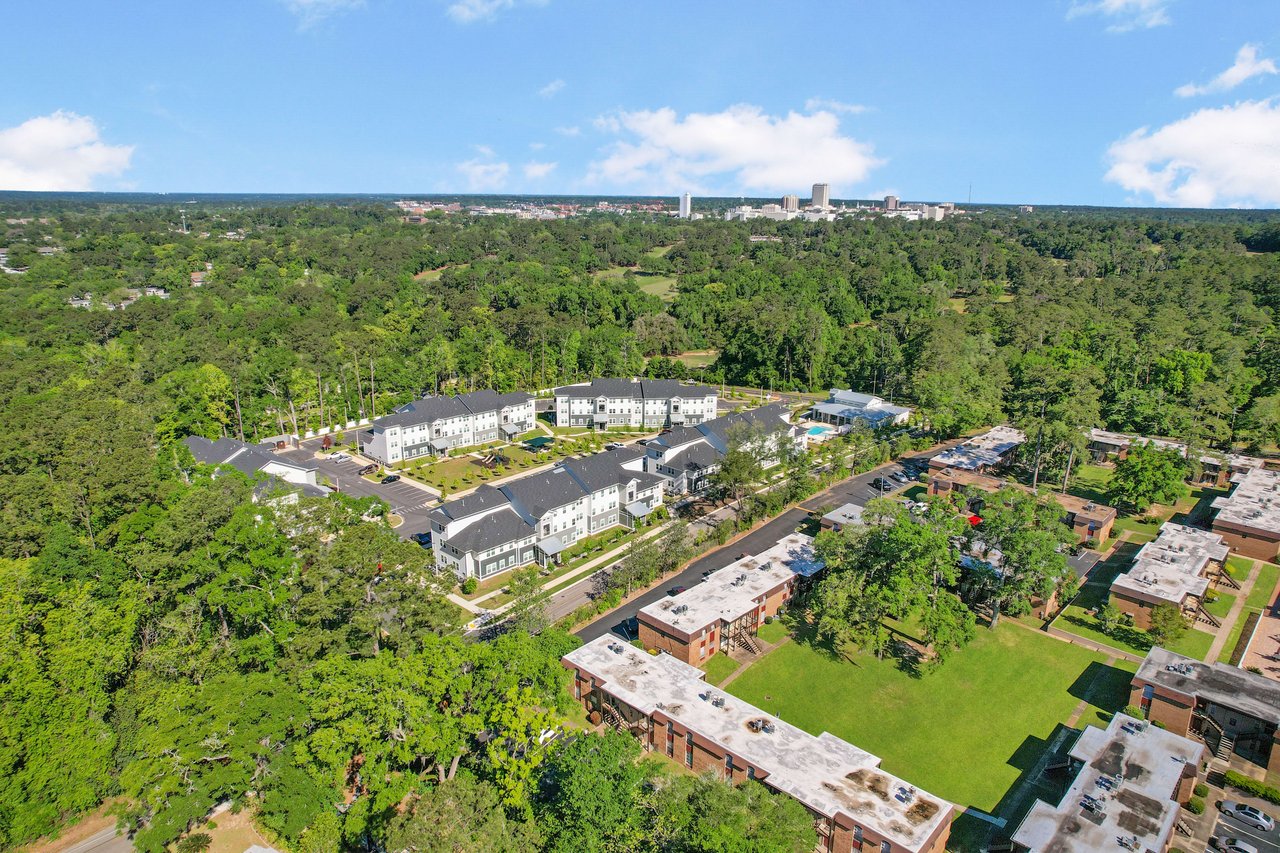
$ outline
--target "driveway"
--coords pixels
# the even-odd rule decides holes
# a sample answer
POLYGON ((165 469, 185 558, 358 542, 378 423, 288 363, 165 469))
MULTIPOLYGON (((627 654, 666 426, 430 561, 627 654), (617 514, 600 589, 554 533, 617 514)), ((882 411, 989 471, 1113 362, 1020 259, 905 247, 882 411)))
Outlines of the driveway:
POLYGON ((314 462, 318 467, 318 478, 327 478, 341 492, 357 497, 376 496, 387 503, 393 513, 402 517, 405 521, 396 531, 404 538, 427 529, 427 514, 436 504, 436 492, 403 480, 385 484, 365 479, 357 473, 366 464, 354 458, 343 461, 335 461, 328 456, 315 456, 310 449, 303 448, 293 450, 279 451, 277 455, 298 461, 314 462))
MULTIPOLYGON (((754 554, 762 552, 799 528, 808 517, 810 511, 825 507, 834 508, 850 502, 863 507, 870 498, 881 496, 881 490, 871 485, 873 481, 904 470, 901 463, 896 462, 844 480, 808 500, 800 507, 789 510, 738 540, 698 558, 679 574, 664 580, 660 586, 643 594, 610 613, 600 617, 575 633, 586 642, 611 632, 628 640, 634 636, 634 620, 639 609, 665 597, 669 589, 676 586, 692 587, 703 580, 706 572, 729 565, 743 553, 754 554)), ((593 584, 585 581, 554 596, 548 606, 548 614, 553 618, 561 618, 588 601, 593 584)), ((945 446, 939 446, 922 453, 905 457, 902 461, 917 467, 927 464, 927 460, 943 450, 945 446)), ((895 492, 903 491, 915 482, 911 481, 898 487, 895 492)))
POLYGON ((1280 827, 1267 832, 1263 832, 1239 821, 1233 817, 1220 814, 1214 827, 1213 836, 1219 838, 1236 837, 1257 848, 1260 853, 1280 853, 1280 827))

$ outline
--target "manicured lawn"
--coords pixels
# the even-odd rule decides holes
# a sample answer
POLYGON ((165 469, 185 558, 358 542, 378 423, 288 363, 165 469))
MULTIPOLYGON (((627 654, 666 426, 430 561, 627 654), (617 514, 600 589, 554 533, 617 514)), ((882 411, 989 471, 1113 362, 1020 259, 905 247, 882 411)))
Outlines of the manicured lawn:
POLYGON ((802 640, 782 645, 737 678, 726 690, 815 734, 827 730, 881 757, 885 769, 960 805, 992 810, 1022 773, 1036 761, 1058 723, 1065 722, 1095 677, 1120 678, 1104 672, 1101 655, 1007 623, 994 630, 980 629, 976 639, 935 671, 918 678, 900 669, 894 661, 854 652, 851 660, 802 640))
POLYGON ((676 277, 670 276, 637 272, 636 278, 640 288, 645 293, 656 296, 665 301, 672 301, 675 295, 676 277))
POLYGON ((691 351, 675 356, 676 360, 682 362, 686 367, 695 368, 703 368, 708 366, 714 362, 718 356, 718 351, 714 350, 702 350, 700 351, 691 351))
POLYGON ((1131 679, 1139 664, 1118 658, 1113 664, 1098 672, 1089 694, 1088 706, 1078 722, 1077 727, 1082 728, 1087 725, 1105 728, 1116 711, 1125 707, 1129 703, 1131 679))
POLYGON ((923 500, 927 496, 928 490, 926 486, 920 484, 916 484, 907 489, 901 496, 908 500, 918 501, 923 500))
POLYGON ((1236 595, 1221 589, 1215 590, 1217 597, 1214 601, 1205 603, 1204 607, 1211 614, 1221 620, 1227 615, 1234 604, 1236 600, 1236 595))
POLYGON ((1253 609, 1262 610, 1270 606, 1277 581, 1280 576, 1280 566, 1273 563, 1264 563, 1254 583, 1254 587, 1246 599, 1246 609, 1253 609))
POLYGON ((770 623, 759 625, 758 635, 763 642, 772 645, 777 643, 783 639, 789 632, 788 628, 780 621, 776 619, 770 623))
MULTIPOLYGON (((1111 634, 1104 633, 1095 618, 1078 605, 1070 605, 1053 623, 1053 627, 1110 647, 1144 657, 1153 644, 1146 631, 1136 628, 1119 628, 1111 634)), ((1190 626, 1178 640, 1165 646, 1168 650, 1202 661, 1212 643, 1214 635, 1190 626)))
POLYGON ((1253 560, 1233 555, 1227 558, 1226 563, 1226 570, 1229 575, 1238 581, 1243 581, 1252 569, 1253 560))
POLYGON ((1225 663, 1229 662, 1242 633, 1244 625, 1247 620, 1249 611, 1247 609, 1242 611, 1232 628, 1224 645, 1219 653, 1218 660, 1225 663))
POLYGON ((737 669, 739 663, 725 654, 717 653, 710 658, 702 667, 706 675, 706 681, 711 684, 718 685, 737 669))
POLYGON ((1069 493, 1086 499, 1105 504, 1107 491, 1113 474, 1112 468, 1095 465, 1080 465, 1072 472, 1068 489, 1069 493))

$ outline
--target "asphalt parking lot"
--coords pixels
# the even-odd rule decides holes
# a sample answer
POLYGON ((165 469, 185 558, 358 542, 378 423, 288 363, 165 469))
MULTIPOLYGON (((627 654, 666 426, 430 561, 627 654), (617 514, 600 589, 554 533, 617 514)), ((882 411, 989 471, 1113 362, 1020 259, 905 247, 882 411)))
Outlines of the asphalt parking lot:
MULTIPOLYGON (((1268 832, 1263 832, 1227 815, 1219 814, 1213 832, 1213 837, 1219 839, 1236 838, 1256 848, 1259 853, 1280 853, 1280 825, 1268 832)), ((1210 850, 1214 849, 1211 845, 1210 850)))
POLYGON ((389 504, 391 512, 402 517, 405 521, 397 530, 403 539, 427 529, 426 515, 436 504, 436 493, 402 480, 386 484, 366 479, 357 472, 366 464, 353 458, 335 462, 330 456, 314 456, 314 449, 305 446, 301 448, 279 452, 280 455, 294 460, 314 462, 318 467, 318 478, 327 478, 341 492, 357 497, 375 496, 389 504))

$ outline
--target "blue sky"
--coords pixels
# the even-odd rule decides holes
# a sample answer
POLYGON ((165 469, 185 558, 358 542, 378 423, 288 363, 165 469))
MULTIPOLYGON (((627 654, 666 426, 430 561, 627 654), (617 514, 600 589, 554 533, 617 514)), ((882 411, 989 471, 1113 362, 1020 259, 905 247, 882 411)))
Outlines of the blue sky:
POLYGON ((171 3, 49 1, 17 4, 6 12, 5 50, 0 53, 0 189, 82 189, 190 192, 483 192, 746 195, 807 194, 810 183, 827 180, 836 198, 875 197, 891 192, 915 200, 974 202, 1280 207, 1280 6, 1273 0, 1024 0, 843 2, 500 0, 239 0, 171 3))

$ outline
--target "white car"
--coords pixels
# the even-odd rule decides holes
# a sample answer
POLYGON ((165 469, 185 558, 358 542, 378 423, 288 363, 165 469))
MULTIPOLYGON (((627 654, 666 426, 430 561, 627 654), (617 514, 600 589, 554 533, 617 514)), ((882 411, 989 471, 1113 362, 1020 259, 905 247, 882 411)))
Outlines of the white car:
POLYGON ((1210 850, 1224 851, 1222 853, 1259 853, 1256 847, 1238 838, 1230 837, 1214 837, 1210 839, 1210 850))
POLYGON ((1218 808, 1222 813, 1233 817, 1243 823, 1263 832, 1269 832, 1275 827, 1275 820, 1269 815, 1253 806, 1232 801, 1223 801, 1218 808))
POLYGON ((350 454, 343 452, 333 454, 329 457, 330 461, 337 462, 349 461, 351 458, 350 454))

